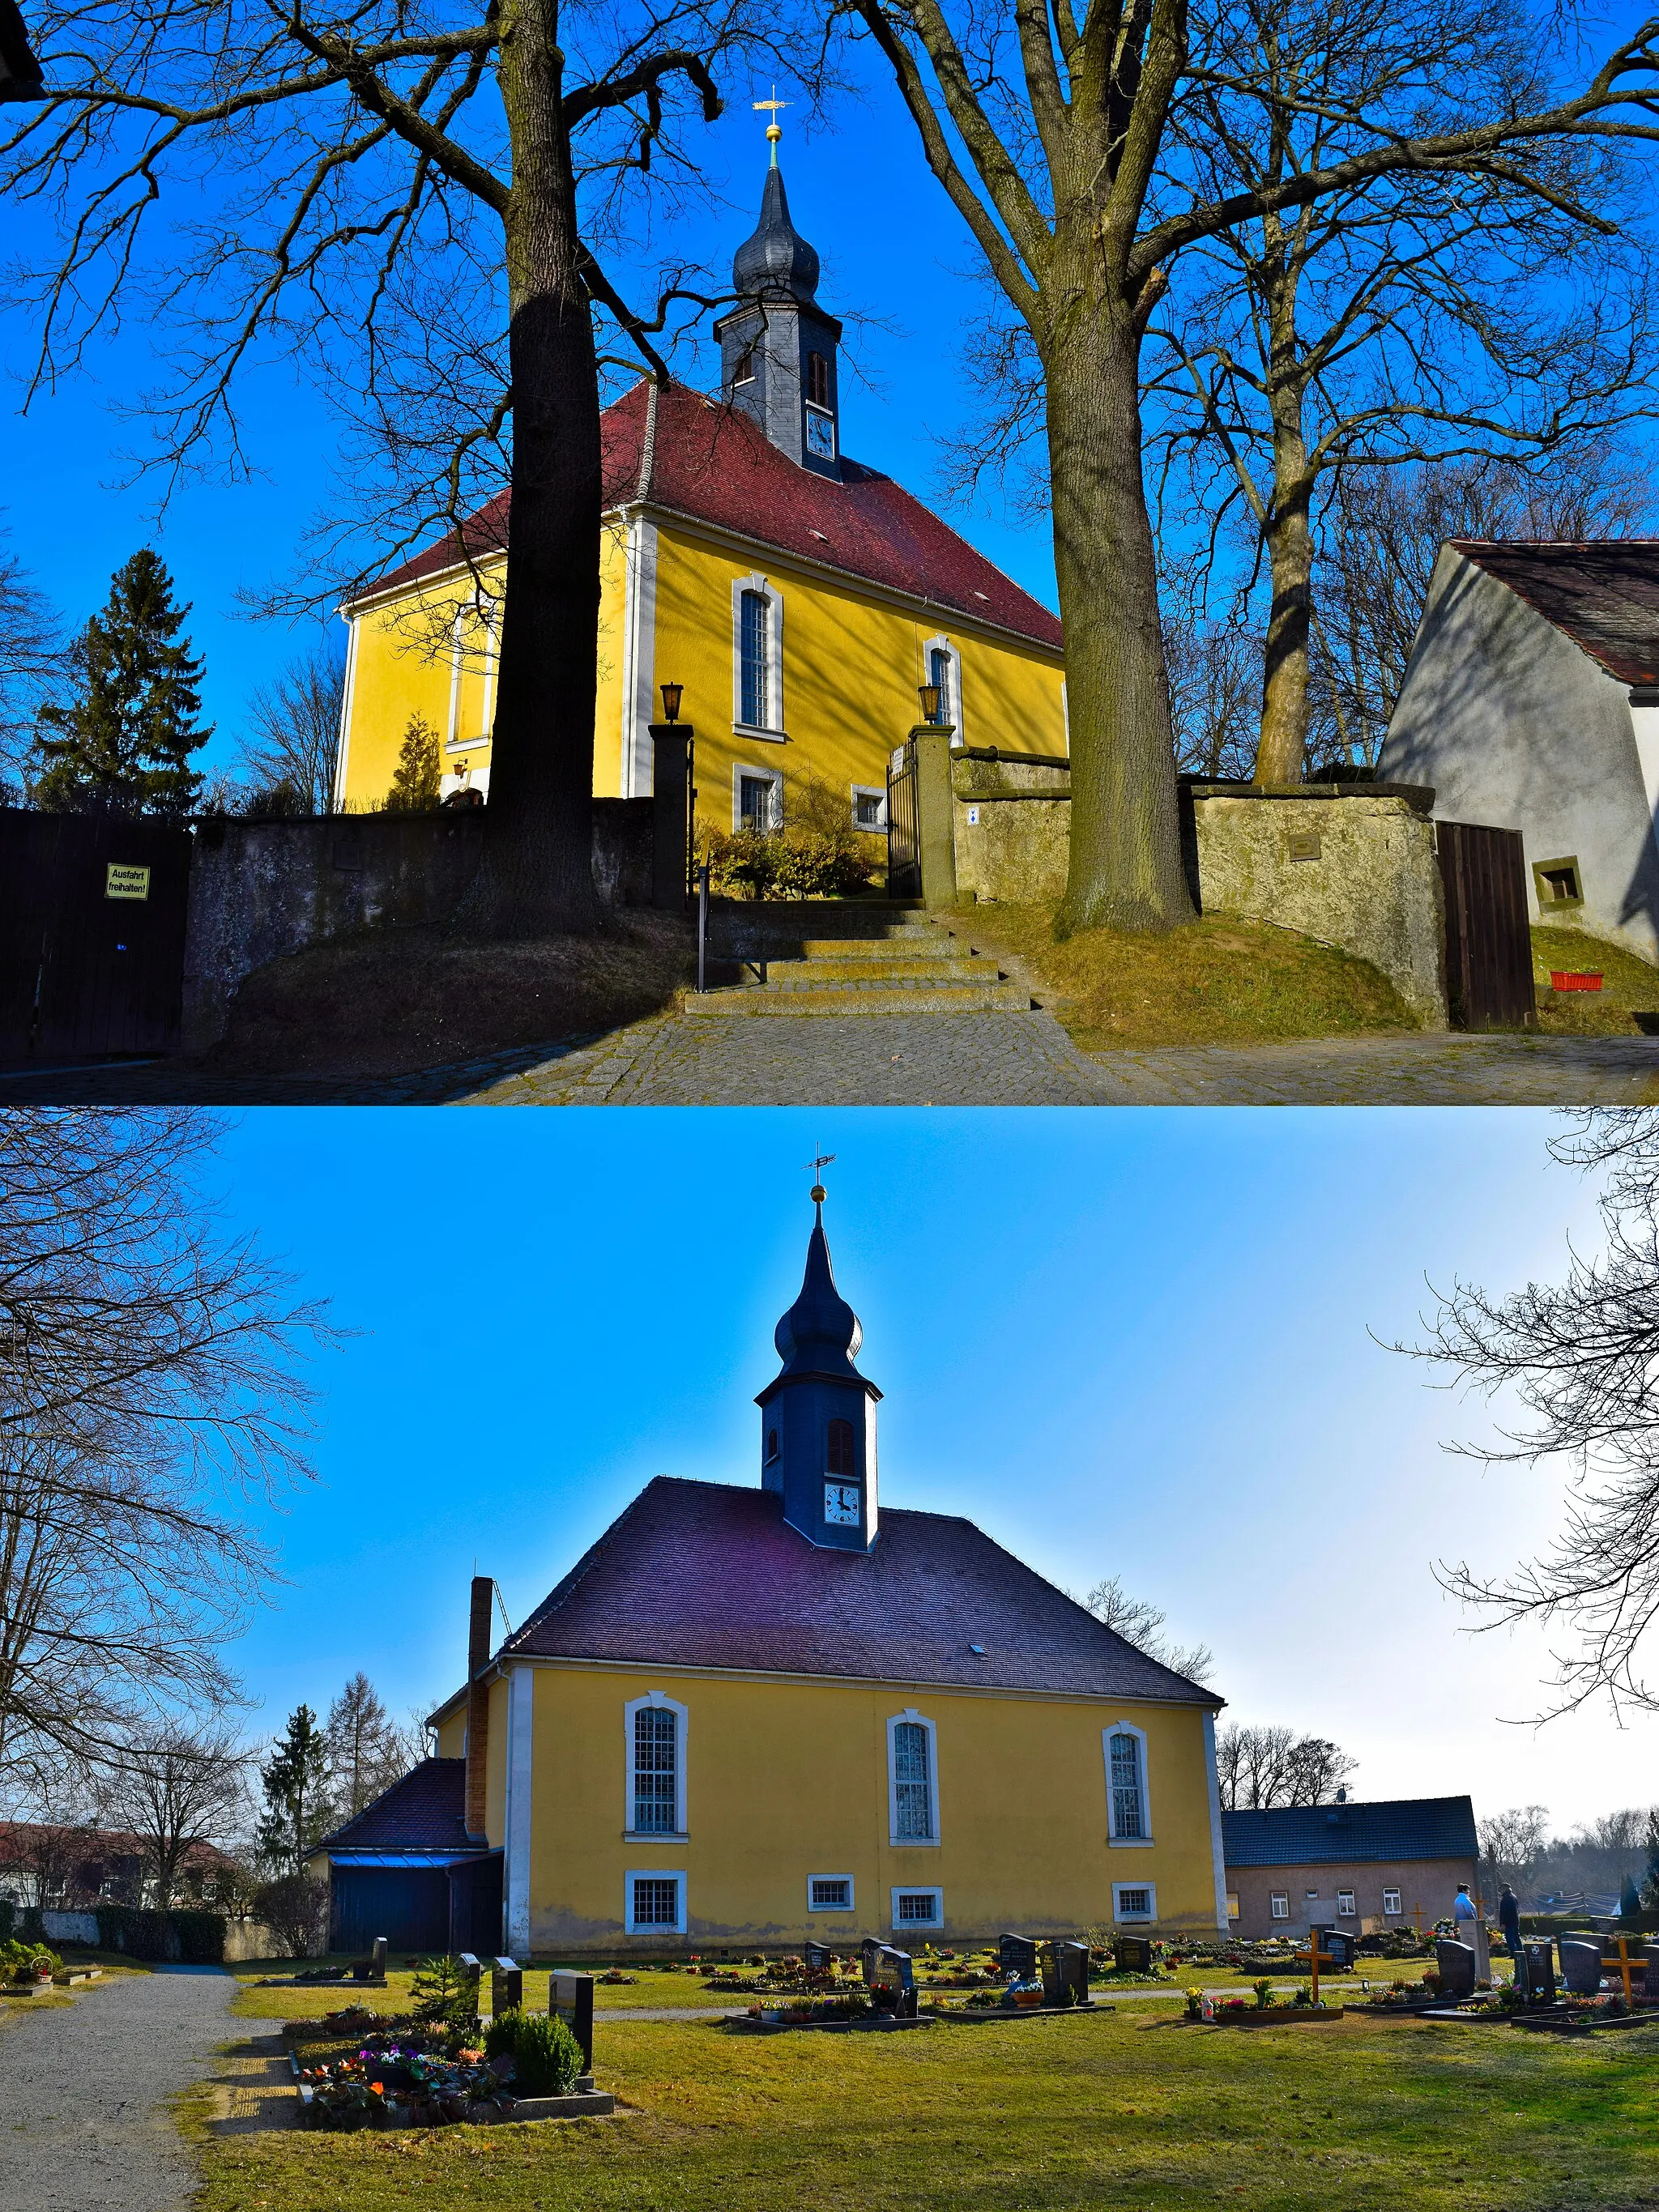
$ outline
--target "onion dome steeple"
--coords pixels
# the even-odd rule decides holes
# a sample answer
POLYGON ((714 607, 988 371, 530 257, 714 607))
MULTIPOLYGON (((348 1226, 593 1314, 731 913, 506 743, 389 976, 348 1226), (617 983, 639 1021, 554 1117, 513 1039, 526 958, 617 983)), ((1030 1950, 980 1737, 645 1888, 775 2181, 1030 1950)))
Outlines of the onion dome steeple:
POLYGON ((878 1531, 876 1405, 882 1394, 853 1364, 862 1341, 859 1318, 836 1290, 823 1221, 824 1190, 814 1185, 815 1218, 800 1293, 778 1322, 774 1340, 783 1366, 756 1401, 762 1410, 763 1487, 782 1494, 784 1519, 813 1543, 825 1547, 867 1552, 878 1531))
POLYGON ((813 305, 820 269, 817 250, 796 232, 792 223, 781 170, 774 165, 767 173, 759 222, 754 233, 737 249, 732 265, 733 289, 740 299, 787 297, 813 305))

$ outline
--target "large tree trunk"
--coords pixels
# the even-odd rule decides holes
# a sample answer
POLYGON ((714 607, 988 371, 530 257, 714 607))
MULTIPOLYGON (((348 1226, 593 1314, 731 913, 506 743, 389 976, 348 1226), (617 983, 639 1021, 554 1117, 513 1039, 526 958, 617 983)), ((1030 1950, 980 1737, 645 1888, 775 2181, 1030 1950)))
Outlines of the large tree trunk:
POLYGON ((1304 394, 1294 326, 1295 289, 1292 277, 1270 289, 1267 303, 1271 328, 1268 377, 1274 459, 1274 498, 1265 531, 1273 590, 1264 659, 1262 712, 1255 774, 1257 781, 1269 785, 1298 784, 1303 779, 1310 720, 1309 653, 1311 616, 1312 548, 1310 514, 1311 484, 1303 421, 1304 394))
POLYGON ((568 137, 562 117, 557 0, 506 0, 497 71, 511 143, 513 188, 506 223, 513 410, 512 494, 506 590, 483 861, 460 911, 461 926, 480 934, 519 937, 597 929, 600 910, 592 876, 592 789, 599 592, 601 471, 597 367, 589 303, 580 273, 574 185, 568 137))
MULTIPOLYGON (((1160 625, 1154 539, 1144 494, 1138 375, 1139 340, 1132 310, 1119 301, 1084 301, 1094 284, 1086 274, 1074 288, 1049 282, 1060 308, 1042 346, 1056 574, 1065 638, 1073 793, 1069 874, 1057 925, 1061 934, 1098 925, 1127 930, 1165 930, 1196 918, 1182 865, 1172 732, 1160 625)), ((1093 240, 1080 245, 1079 264, 1088 269, 1093 240)))

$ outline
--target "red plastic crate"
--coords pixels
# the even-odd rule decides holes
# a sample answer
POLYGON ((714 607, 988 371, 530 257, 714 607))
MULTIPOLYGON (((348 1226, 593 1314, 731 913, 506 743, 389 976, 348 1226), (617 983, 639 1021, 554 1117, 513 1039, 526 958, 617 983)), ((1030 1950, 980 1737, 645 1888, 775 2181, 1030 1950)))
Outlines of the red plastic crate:
POLYGON ((1553 988, 1559 992, 1573 991, 1601 991, 1603 988, 1603 975, 1601 972, 1552 971, 1551 981, 1553 988))

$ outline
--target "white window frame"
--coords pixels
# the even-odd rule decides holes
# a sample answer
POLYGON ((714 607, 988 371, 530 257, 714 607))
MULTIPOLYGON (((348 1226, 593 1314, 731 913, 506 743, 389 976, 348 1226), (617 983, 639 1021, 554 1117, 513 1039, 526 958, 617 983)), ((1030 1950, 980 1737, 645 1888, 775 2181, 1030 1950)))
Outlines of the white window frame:
POLYGON ((1113 1882, 1112 1887, 1113 1912, 1115 1923, 1127 1925, 1143 1925, 1155 1923, 1158 1917, 1155 1884, 1149 1881, 1126 1882, 1113 1882), (1145 1911, 1127 1910, 1122 1902, 1125 1893, 1131 1893, 1146 1894, 1147 1904, 1145 1911))
POLYGON ((784 776, 783 772, 739 761, 732 765, 732 825, 734 836, 744 827, 741 808, 742 783, 744 777, 768 781, 771 787, 773 818, 768 827, 775 830, 783 825, 784 776))
POLYGON ((1240 1899, 1237 1893, 1228 1891, 1225 1894, 1226 1915, 1229 1922, 1237 1921, 1241 1916, 1240 1899))
POLYGON ((1269 1897, 1270 1919, 1288 1921, 1290 1917, 1290 1899, 1288 1892, 1271 1892, 1269 1897))
POLYGON ((1338 1888, 1336 1899, 1339 1917, 1357 1917, 1357 1906, 1356 1893, 1353 1890, 1338 1888))
POLYGON ((809 1914, 832 1913, 850 1913, 855 1910, 855 1886, 854 1875, 848 1874, 819 1875, 808 1875, 807 1893, 807 1908, 809 1914), (814 1896, 815 1886, 821 1882, 845 1883, 847 1889, 847 1900, 845 1904, 834 1905, 818 1902, 814 1896))
POLYGON ((1152 1848, 1154 1840, 1149 1785, 1147 1740, 1146 1731, 1127 1720, 1109 1724, 1101 1734, 1107 1802, 1109 1847, 1113 1849, 1152 1848), (1139 1747, 1139 1787, 1144 1835, 1135 1838, 1119 1836, 1116 1831, 1116 1814, 1111 1778, 1111 1740, 1117 1735, 1127 1735, 1136 1740, 1139 1747))
POLYGON ((1397 1888, 1385 1888, 1382 1893, 1382 1911, 1384 1916, 1402 1917, 1401 1899, 1403 1892, 1397 1888))
POLYGON ((689 1732, 688 1707, 659 1691, 653 1691, 624 1704, 624 1841, 644 1843, 682 1843, 689 1840, 687 1827, 687 1748, 689 1732), (677 1716, 676 1741, 676 1826, 673 1833, 637 1832, 633 1826, 635 1808, 635 1716, 642 1708, 667 1709, 677 1716))
POLYGON ((455 749, 460 740, 459 716, 461 689, 465 658, 464 624, 465 618, 465 610, 456 610, 451 623, 450 675, 446 750, 455 749))
POLYGON ((959 648, 947 635, 939 634, 925 641, 922 647, 923 680, 930 684, 933 679, 933 655, 936 650, 946 656, 946 696, 943 702, 945 720, 953 726, 951 741, 952 750, 963 747, 966 742, 963 714, 962 655, 959 648))
MULTIPOLYGON (((928 1849, 939 1847, 942 1826, 936 1723, 912 1707, 889 1717, 886 1726, 890 1846, 903 1849, 928 1849), (923 1838, 902 1836, 898 1832, 898 1804, 896 1755, 896 1729, 903 1723, 918 1723, 927 1731, 928 1747, 929 1785, 932 1836, 923 1838)), ((903 1887, 921 1887, 906 1884, 903 1887)))
POLYGON ((788 742, 785 727, 783 674, 784 595, 758 572, 734 579, 732 586, 732 728, 734 734, 775 743, 788 742), (743 719, 742 675, 742 604, 744 594, 752 592, 766 599, 769 605, 766 710, 764 720, 757 725, 743 719))
POLYGON ((870 787, 854 783, 850 787, 853 826, 868 835, 884 834, 888 827, 887 812, 888 795, 886 787, 870 787), (878 819, 874 824, 860 823, 858 818, 857 801, 861 798, 873 798, 878 801, 878 819))
POLYGON ((672 1934, 684 1935, 687 1932, 686 1878, 684 1869, 629 1869, 624 1875, 624 1925, 628 1935, 659 1936, 672 1934), (677 1909, 675 1924, 671 1928, 658 1921, 636 1926, 634 1915, 635 1882, 646 1881, 672 1881, 676 1885, 677 1909))
POLYGON ((894 1931, 919 1929, 940 1930, 945 1923, 942 1888, 922 1884, 904 1883, 892 1886, 890 1893, 890 1925, 894 1931), (917 1897, 926 1895, 933 1899, 935 1917, 930 1921, 899 1917, 899 1899, 901 1896, 917 1897))

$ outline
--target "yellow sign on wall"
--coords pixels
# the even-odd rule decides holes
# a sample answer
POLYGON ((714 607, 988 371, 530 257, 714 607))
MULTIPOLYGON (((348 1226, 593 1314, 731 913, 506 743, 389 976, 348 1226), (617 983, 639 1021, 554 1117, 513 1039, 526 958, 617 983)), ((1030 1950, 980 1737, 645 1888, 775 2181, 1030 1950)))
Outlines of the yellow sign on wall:
POLYGON ((145 901, 149 896, 150 867, 110 863, 106 867, 106 895, 107 898, 145 901))

